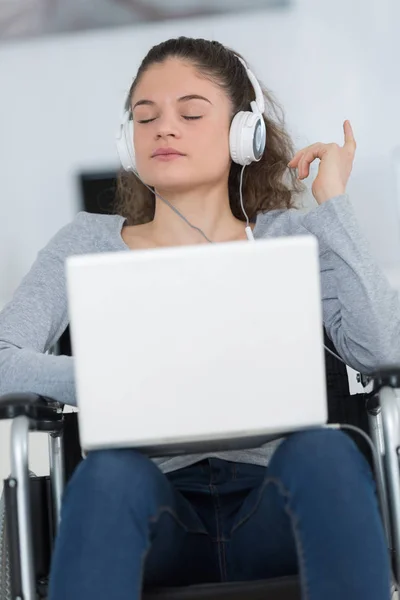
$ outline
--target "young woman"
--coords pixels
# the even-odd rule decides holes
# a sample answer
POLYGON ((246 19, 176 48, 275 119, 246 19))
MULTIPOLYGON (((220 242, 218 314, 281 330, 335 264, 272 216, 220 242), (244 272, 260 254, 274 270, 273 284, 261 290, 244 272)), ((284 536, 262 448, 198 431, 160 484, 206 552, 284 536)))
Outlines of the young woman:
MULTIPOLYGON (((397 295, 374 262, 358 226, 346 189, 356 148, 350 122, 344 122, 344 145, 316 143, 294 154, 270 93, 258 94, 258 84, 239 56, 219 43, 198 39, 178 38, 153 47, 143 61, 130 89, 119 147, 123 165, 131 173, 121 173, 118 214, 111 216, 81 213, 48 243, 0 316, 0 393, 30 390, 73 405, 76 401, 72 357, 44 355, 68 324, 63 262, 69 254, 138 249, 312 233, 319 240, 324 326, 343 359, 354 368, 367 374, 378 366, 400 360, 400 309, 397 295), (296 210, 294 198, 314 159, 321 160, 312 190, 318 205, 307 213, 296 210), (255 138, 243 141, 248 120, 255 138)), ((262 579, 300 572, 304 600, 384 600, 390 597, 390 571, 388 553, 371 470, 353 442, 342 432, 323 430, 295 434, 281 443, 252 450, 185 456, 153 461, 131 449, 90 452, 77 469, 67 487, 63 501, 62 519, 53 556, 49 600, 137 600, 143 587, 188 585, 193 583, 262 579)))

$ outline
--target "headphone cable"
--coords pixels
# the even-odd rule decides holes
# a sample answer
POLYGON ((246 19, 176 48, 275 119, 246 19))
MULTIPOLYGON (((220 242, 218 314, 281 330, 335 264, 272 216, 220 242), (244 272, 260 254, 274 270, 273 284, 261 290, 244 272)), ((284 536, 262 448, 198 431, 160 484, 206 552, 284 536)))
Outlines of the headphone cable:
MULTIPOLYGON (((134 173, 145 187, 162 201, 169 207, 188 225, 193 229, 199 232, 204 238, 207 242, 211 243, 215 243, 204 233, 202 229, 194 225, 175 207, 169 201, 164 198, 157 192, 143 181, 135 170, 134 173)), ((244 207, 243 197, 242 190, 243 176, 244 170, 246 165, 244 165, 241 171, 240 178, 240 199, 241 207, 247 223, 246 230, 247 237, 251 240, 254 240, 249 223, 249 219, 244 207)), ((341 357, 330 349, 323 343, 325 349, 334 357, 345 365, 348 365, 341 357)))

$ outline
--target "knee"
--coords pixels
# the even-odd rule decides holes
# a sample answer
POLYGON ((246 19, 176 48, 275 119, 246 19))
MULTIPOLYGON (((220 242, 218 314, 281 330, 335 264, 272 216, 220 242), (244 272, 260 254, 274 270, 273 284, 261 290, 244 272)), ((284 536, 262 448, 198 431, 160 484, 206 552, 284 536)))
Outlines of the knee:
POLYGON ((348 480, 357 481, 357 475, 372 477, 368 463, 351 438, 345 433, 339 430, 318 429, 314 430, 296 433, 288 437, 278 448, 271 462, 271 468, 289 476, 295 473, 298 478, 304 481, 312 479, 314 481, 330 478, 332 482, 339 483, 341 478, 343 484, 347 484, 348 480))
POLYGON ((147 457, 132 449, 108 449, 102 450, 90 451, 85 459, 79 465, 71 480, 71 485, 85 491, 86 495, 98 498, 102 495, 109 497, 117 498, 123 495, 135 495, 136 499, 141 496, 148 497, 157 494, 163 479, 162 473, 154 463, 147 457))

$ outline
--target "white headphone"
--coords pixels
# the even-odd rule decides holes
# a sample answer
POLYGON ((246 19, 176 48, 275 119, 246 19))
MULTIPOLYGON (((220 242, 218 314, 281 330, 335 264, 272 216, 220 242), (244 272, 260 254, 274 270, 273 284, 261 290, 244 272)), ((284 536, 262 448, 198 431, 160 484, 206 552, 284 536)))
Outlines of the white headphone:
MULTIPOLYGON (((266 141, 266 130, 263 115, 265 107, 263 92, 257 79, 242 58, 236 57, 244 66, 255 93, 255 100, 250 103, 251 111, 240 111, 234 116, 230 128, 229 136, 230 154, 233 161, 238 164, 243 166, 260 160, 265 149, 266 141)), ((123 169, 137 174, 134 144, 134 130, 131 109, 124 112, 116 138, 117 150, 123 169)))

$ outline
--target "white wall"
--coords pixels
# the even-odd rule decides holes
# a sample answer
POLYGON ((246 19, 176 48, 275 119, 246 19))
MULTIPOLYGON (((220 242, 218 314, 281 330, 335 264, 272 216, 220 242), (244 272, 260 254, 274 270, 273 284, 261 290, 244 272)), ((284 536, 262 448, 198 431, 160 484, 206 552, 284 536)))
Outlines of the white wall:
POLYGON ((81 168, 112 168, 117 163, 113 140, 123 98, 141 59, 150 46, 168 37, 183 34, 216 38, 241 51, 267 86, 273 90, 286 109, 288 123, 298 145, 315 141, 342 141, 342 122, 347 116, 352 120, 358 141, 357 157, 349 189, 361 223, 370 239, 377 258, 383 263, 397 261, 400 254, 399 215, 390 160, 395 146, 400 144, 400 120, 397 115, 400 102, 400 78, 397 73, 400 44, 395 28, 399 7, 398 0, 352 1, 352 12, 345 0, 329 3, 316 0, 298 0, 294 10, 224 16, 218 19, 163 24, 98 32, 84 35, 44 39, 0 46, 0 305, 8 298, 40 248, 59 227, 72 218, 79 205, 75 176, 81 168))
MULTIPOLYGON (((117 164, 113 140, 124 97, 140 61, 151 45, 172 36, 187 35, 218 39, 243 53, 258 75, 284 105, 288 124, 298 146, 320 140, 342 142, 342 121, 351 118, 358 144, 357 156, 349 189, 361 225, 368 237, 377 260, 392 269, 400 264, 399 198, 396 194, 392 160, 394 148, 400 144, 400 78, 398 74, 400 43, 396 28, 400 20, 400 3, 396 0, 352 0, 350 10, 348 1, 298 0, 292 10, 231 15, 219 18, 127 28, 3 45, 0 51, 0 306, 9 298, 38 251, 58 229, 73 217, 80 204, 74 175, 82 169, 114 168, 117 164)), ((7 471, 0 454, 0 478, 7 471)), ((0 425, 2 445, 7 438, 4 427, 0 425)))

